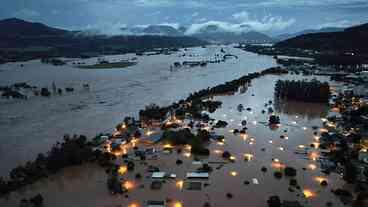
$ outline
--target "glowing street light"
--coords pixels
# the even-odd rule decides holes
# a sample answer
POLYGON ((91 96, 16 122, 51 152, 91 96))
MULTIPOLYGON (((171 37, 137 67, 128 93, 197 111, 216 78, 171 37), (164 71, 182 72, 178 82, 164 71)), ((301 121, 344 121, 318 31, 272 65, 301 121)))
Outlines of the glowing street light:
POLYGON ((310 170, 314 170, 318 167, 314 164, 309 164, 308 167, 310 170))
POLYGON ((123 165, 119 167, 118 172, 120 175, 124 175, 127 171, 127 166, 123 165))
POLYGON ((176 185, 181 191, 183 188, 184 181, 182 180, 180 180, 176 182, 176 185))
POLYGON ((177 202, 174 203, 174 207, 183 207, 183 204, 182 203, 177 201, 177 202))
POLYGON ((314 197, 315 195, 315 193, 308 189, 304 189, 303 192, 303 193, 306 199, 307 198, 314 197))

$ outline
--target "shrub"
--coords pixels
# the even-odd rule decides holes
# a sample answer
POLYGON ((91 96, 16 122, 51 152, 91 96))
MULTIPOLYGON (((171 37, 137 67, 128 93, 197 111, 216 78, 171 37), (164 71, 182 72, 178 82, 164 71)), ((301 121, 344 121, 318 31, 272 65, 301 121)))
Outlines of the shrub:
POLYGON ((223 158, 225 159, 229 159, 231 156, 230 152, 226 151, 224 151, 222 155, 223 158))
POLYGON ((293 186, 297 186, 298 184, 296 179, 292 179, 289 181, 289 185, 293 186))
POLYGON ((282 172, 277 171, 275 172, 274 173, 274 177, 278 179, 281 179, 283 176, 282 172))
POLYGON ((227 126, 229 124, 225 121, 220 120, 218 121, 217 122, 214 127, 217 128, 223 128, 227 126))
POLYGON ((286 167, 284 171, 286 176, 293 177, 295 177, 297 173, 296 169, 291 167, 286 167))
POLYGON ((271 196, 267 201, 269 207, 281 207, 281 201, 279 197, 280 196, 271 196))
POLYGON ((41 194, 37 194, 37 195, 30 199, 30 201, 35 207, 39 207, 43 205, 44 198, 43 197, 41 194))

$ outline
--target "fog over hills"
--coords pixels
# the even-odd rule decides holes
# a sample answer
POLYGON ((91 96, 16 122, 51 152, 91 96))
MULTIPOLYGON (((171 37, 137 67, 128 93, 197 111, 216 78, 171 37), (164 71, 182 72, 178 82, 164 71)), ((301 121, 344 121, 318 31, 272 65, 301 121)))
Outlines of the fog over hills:
POLYGON ((66 57, 82 57, 95 56, 101 54, 119 54, 133 52, 149 51, 155 48, 175 48, 201 46, 208 43, 190 36, 177 35, 177 31, 168 27, 149 27, 142 30, 145 35, 115 35, 105 35, 96 30, 75 31, 60 29, 48 26, 44 24, 25 21, 20 19, 11 18, 9 19, 0 20, 0 63, 23 60, 28 60, 37 58, 65 56, 66 57), (170 35, 153 35, 157 32, 162 32, 161 28, 168 29, 166 32, 171 32, 170 35))
POLYGON ((122 28, 122 32, 125 34, 136 35, 152 35, 175 36, 190 36, 195 37, 199 39, 216 43, 227 43, 250 42, 272 42, 275 40, 267 35, 260 32, 253 31, 246 25, 242 25, 241 27, 232 29, 220 26, 216 24, 209 24, 207 25, 186 27, 182 26, 175 28, 174 26, 166 25, 152 25, 142 26, 138 27, 122 28))

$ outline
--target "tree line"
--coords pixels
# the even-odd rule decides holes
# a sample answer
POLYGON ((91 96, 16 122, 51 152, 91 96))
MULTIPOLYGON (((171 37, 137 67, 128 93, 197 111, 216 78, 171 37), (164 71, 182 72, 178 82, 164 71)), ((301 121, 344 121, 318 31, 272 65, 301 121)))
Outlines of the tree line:
POLYGON ((83 135, 77 136, 76 134, 72 137, 65 135, 62 143, 55 144, 48 153, 44 154, 40 153, 34 161, 30 161, 11 170, 9 174, 9 178, 7 179, 0 177, 0 196, 7 194, 20 188, 27 185, 32 184, 39 180, 57 172, 66 167, 80 165, 84 163, 97 161, 102 166, 106 166, 110 165, 110 161, 114 159, 113 155, 107 153, 103 153, 98 150, 94 150, 95 145, 91 142, 87 141, 87 137, 83 135))
POLYGON ((203 99, 207 99, 211 97, 226 94, 232 94, 238 92, 240 87, 250 83, 253 79, 258 78, 265 75, 272 74, 287 74, 288 71, 279 67, 271 67, 260 72, 256 72, 245 75, 237 79, 215 86, 211 88, 203 89, 196 92, 190 94, 185 100, 181 100, 168 106, 160 107, 154 104, 149 105, 144 109, 139 111, 140 119, 143 120, 148 120, 152 119, 157 120, 164 120, 168 112, 172 110, 178 111, 178 110, 182 113, 186 112, 190 114, 195 118, 204 118, 200 115, 202 110, 207 110, 212 113, 221 106, 221 103, 217 101, 203 101, 203 99), (186 107, 180 107, 186 104, 186 107))
POLYGON ((328 82, 322 82, 315 80, 308 81, 302 80, 303 81, 287 80, 278 80, 275 86, 275 96, 279 98, 299 101, 312 102, 328 102, 330 97, 330 88, 328 82))

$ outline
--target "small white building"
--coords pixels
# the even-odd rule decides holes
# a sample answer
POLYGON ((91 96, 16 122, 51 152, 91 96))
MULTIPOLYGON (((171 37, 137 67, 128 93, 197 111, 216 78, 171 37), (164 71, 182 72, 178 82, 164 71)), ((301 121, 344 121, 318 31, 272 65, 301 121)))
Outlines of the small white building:
POLYGON ((364 78, 362 79, 368 80, 368 71, 363 71, 359 73, 359 77, 364 78))
POLYGON ((166 173, 164 172, 153 172, 151 178, 154 179, 163 179, 165 177, 166 173))
POLYGON ((124 139, 119 139, 121 138, 117 139, 114 139, 112 140, 112 144, 121 145, 122 145, 126 144, 126 140, 124 139))
POLYGON ((357 85, 359 86, 355 86, 353 89, 353 91, 354 95, 359 96, 368 96, 368 89, 367 85, 357 85))
POLYGON ((258 179, 254 178, 252 180, 253 184, 258 185, 259 183, 258 179))
POLYGON ((186 178, 191 179, 208 179, 209 177, 209 173, 204 173, 190 172, 192 173, 187 173, 186 176, 186 178))
POLYGON ((193 161, 192 164, 195 165, 202 165, 202 162, 200 161, 193 161))
POLYGON ((363 149, 359 151, 359 153, 358 157, 359 161, 363 161, 362 162, 367 160, 368 158, 368 150, 367 149, 363 149))

